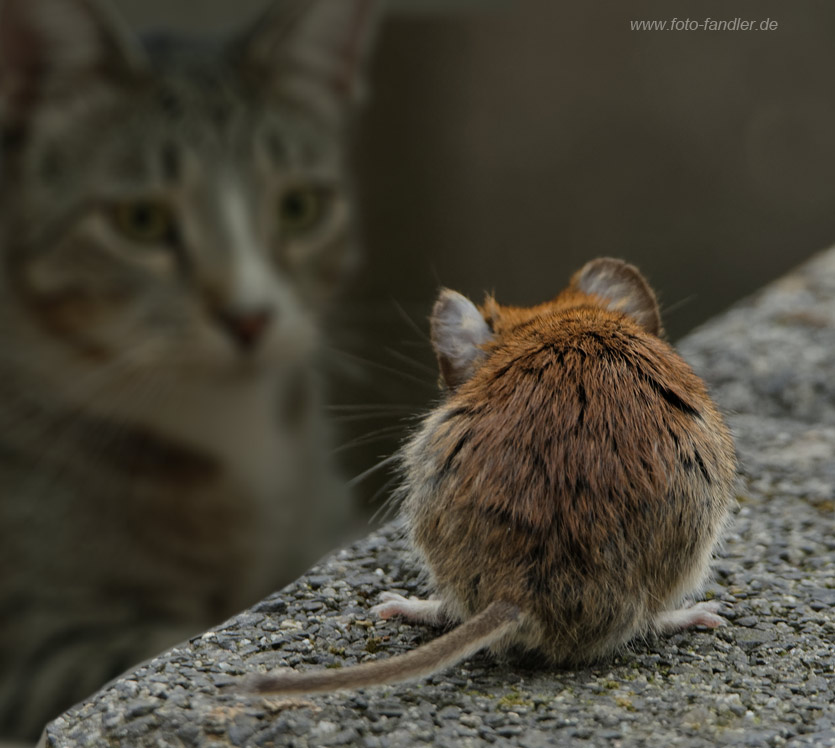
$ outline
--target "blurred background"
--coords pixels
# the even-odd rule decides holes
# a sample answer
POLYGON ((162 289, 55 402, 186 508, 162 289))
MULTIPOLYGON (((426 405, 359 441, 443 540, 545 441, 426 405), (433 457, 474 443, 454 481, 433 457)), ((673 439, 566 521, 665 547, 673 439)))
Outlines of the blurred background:
MULTIPOLYGON (((392 0, 372 68, 373 89, 355 148, 366 263, 339 312, 342 331, 334 345, 334 408, 348 474, 358 475, 396 448, 411 413, 418 412, 437 394, 433 359, 425 339, 426 317, 439 285, 448 285, 479 300, 488 289, 503 303, 532 304, 557 294, 573 271, 594 256, 615 255, 639 265, 658 292, 668 333, 673 340, 835 240, 835 3, 720 0, 680 1, 598 0, 590 3, 536 0, 392 0), (642 21, 702 21, 708 19, 753 21, 757 31, 639 31, 632 26, 642 21)), ((137 26, 176 25, 196 30, 220 30, 239 25, 264 6, 264 1, 117 0, 124 14, 137 26)), ((358 484, 358 500, 365 508, 387 479, 379 474, 358 484)))

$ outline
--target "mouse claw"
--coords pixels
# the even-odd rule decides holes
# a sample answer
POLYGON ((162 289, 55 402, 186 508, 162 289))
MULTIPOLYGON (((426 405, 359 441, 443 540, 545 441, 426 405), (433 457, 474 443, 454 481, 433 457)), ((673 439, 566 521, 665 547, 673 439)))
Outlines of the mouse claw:
POLYGON ((425 600, 418 598, 408 598, 395 593, 385 592, 380 595, 381 602, 371 608, 371 612, 384 620, 399 616, 410 622, 436 625, 443 620, 440 600, 425 600))
POLYGON ((390 591, 385 591, 379 594, 379 599, 383 602, 408 602, 408 598, 405 597, 397 593, 389 592, 390 591))
POLYGON ((384 592, 380 594, 381 602, 375 605, 371 608, 371 613, 384 620, 387 620, 397 615, 405 615, 404 610, 409 606, 409 600, 401 595, 389 592, 384 592))
POLYGON ((691 614, 690 626, 699 625, 708 628, 715 628, 726 625, 726 620, 717 614, 721 607, 719 603, 714 601, 696 603, 687 610, 691 614))
POLYGON ((727 620, 717 614, 721 607, 718 601, 705 601, 694 604, 687 608, 665 612, 657 616, 654 623, 657 630, 663 632, 673 632, 697 626, 713 629, 725 625, 727 620))

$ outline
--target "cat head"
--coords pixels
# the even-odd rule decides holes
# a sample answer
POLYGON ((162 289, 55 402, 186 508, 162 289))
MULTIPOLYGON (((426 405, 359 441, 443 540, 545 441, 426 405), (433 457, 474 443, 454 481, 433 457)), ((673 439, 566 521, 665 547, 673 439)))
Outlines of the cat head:
POLYGON ((462 294, 443 288, 431 314, 431 340, 437 356, 442 381, 449 389, 454 389, 471 378, 485 357, 489 346, 520 325, 547 314, 575 308, 598 309, 608 314, 627 318, 628 322, 646 333, 659 336, 663 333, 657 300, 649 284, 635 267, 617 259, 601 258, 589 262, 574 275, 567 289, 550 302, 528 309, 501 306, 490 296, 480 309, 462 294))
POLYGON ((105 3, 94 0, 0 0, 0 124, 3 141, 0 198, 1 306, 30 332, 29 346, 53 346, 78 359, 108 360, 129 352, 147 365, 235 368, 241 361, 280 365, 308 348, 318 314, 355 259, 345 162, 345 134, 362 93, 364 65, 378 13, 376 0, 279 0, 246 32, 224 44, 159 37, 142 40, 131 35, 105 3))

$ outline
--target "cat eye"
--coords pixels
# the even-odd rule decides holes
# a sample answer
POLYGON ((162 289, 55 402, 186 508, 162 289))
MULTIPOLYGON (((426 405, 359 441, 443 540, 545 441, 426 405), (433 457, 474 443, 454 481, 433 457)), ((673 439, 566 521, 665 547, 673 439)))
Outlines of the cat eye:
POLYGON ((112 209, 112 219, 115 226, 125 237, 133 241, 149 244, 170 241, 174 234, 175 225, 173 213, 164 203, 153 200, 136 200, 116 204, 112 209))
POLYGON ((301 234, 315 227, 320 221, 324 215, 328 206, 329 193, 326 189, 319 187, 306 186, 289 189, 282 195, 279 205, 279 219, 282 232, 286 235, 301 234))

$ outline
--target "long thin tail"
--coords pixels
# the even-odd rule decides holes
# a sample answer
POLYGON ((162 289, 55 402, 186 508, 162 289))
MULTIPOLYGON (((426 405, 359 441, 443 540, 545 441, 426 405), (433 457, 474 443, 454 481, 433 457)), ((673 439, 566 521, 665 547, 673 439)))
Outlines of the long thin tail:
POLYGON ((256 676, 247 681, 246 688, 257 693, 300 694, 351 689, 402 682, 426 676, 453 665, 497 641, 516 626, 521 612, 516 606, 505 602, 493 602, 484 610, 449 632, 409 652, 380 661, 376 661, 342 669, 326 669, 303 672, 282 670, 266 675, 256 676))

